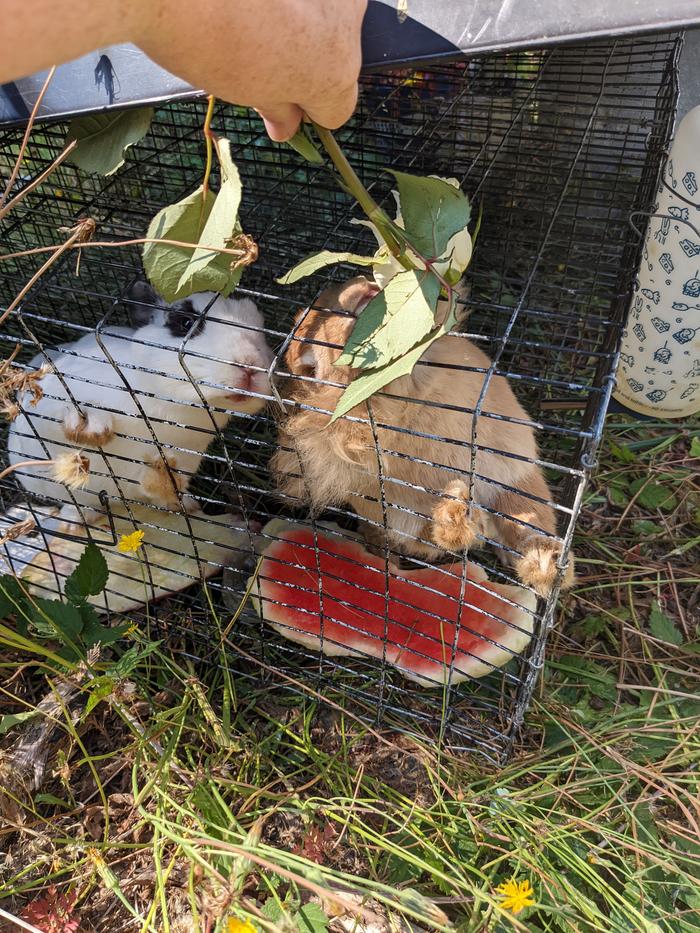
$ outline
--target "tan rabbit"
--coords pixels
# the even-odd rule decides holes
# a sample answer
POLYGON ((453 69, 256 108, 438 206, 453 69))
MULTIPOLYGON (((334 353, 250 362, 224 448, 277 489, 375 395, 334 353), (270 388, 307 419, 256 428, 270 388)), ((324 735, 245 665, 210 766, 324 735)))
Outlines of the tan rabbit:
MULTIPOLYGON (((361 527, 369 544, 406 555, 435 560, 444 552, 473 548, 479 534, 500 541, 499 554, 525 584, 546 597, 557 577, 561 545, 556 538, 556 521, 548 485, 536 461, 539 455, 533 429, 522 423, 530 420, 504 377, 493 375, 480 411, 506 418, 478 416, 470 507, 473 414, 491 361, 480 349, 460 334, 448 334, 435 341, 409 375, 396 379, 370 400, 371 420, 366 402, 329 426, 330 417, 345 386, 353 381, 358 370, 334 366, 359 314, 378 289, 362 275, 324 291, 312 307, 299 313, 285 359, 291 377, 278 376, 284 396, 294 404, 279 429, 279 446, 271 464, 280 493, 309 504, 316 513, 328 506, 349 506, 364 520, 361 527), (380 447, 375 444, 372 421, 380 447), (495 513, 511 516, 514 522, 495 513)), ((565 588, 573 582, 572 559, 561 583, 565 588)))

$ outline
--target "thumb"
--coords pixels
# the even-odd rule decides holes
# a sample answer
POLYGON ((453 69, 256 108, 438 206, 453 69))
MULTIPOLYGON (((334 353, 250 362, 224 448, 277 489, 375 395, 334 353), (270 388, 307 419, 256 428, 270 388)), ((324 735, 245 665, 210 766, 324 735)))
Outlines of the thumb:
POLYGON ((273 141, 280 142, 288 141, 298 130, 302 117, 302 111, 300 107, 294 104, 280 104, 257 111, 263 120, 268 134, 273 141))
POLYGON ((358 84, 354 82, 332 96, 303 105, 303 109, 308 118, 324 128, 334 130, 344 124, 353 114, 357 105, 358 93, 358 84))

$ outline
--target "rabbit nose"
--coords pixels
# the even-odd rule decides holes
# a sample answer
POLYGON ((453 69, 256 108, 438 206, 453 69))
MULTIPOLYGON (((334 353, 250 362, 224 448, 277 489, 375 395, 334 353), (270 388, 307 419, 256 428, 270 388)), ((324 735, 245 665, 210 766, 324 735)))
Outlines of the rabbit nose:
POLYGON ((241 364, 236 364, 237 371, 231 385, 233 391, 229 392, 227 397, 234 402, 240 402, 250 397, 245 394, 253 390, 253 381, 258 371, 241 364))
POLYGON ((246 389, 250 389, 253 380, 257 372, 248 366, 240 366, 241 376, 239 382, 239 388, 246 389))

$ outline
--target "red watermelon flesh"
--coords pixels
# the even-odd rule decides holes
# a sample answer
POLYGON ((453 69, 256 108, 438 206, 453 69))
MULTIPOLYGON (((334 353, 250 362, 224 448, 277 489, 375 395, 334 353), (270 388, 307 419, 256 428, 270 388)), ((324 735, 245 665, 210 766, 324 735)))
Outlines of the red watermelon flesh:
POLYGON ((482 569, 470 562, 461 605, 463 563, 405 571, 390 563, 388 569, 383 558, 368 553, 360 542, 324 528, 314 533, 312 527, 274 521, 264 530, 277 538, 265 548, 258 573, 259 601, 263 618, 287 638, 330 655, 371 655, 395 666, 408 678, 430 687, 447 682, 456 637, 452 682, 482 676, 523 651, 532 636, 536 596, 522 587, 491 583, 482 569))

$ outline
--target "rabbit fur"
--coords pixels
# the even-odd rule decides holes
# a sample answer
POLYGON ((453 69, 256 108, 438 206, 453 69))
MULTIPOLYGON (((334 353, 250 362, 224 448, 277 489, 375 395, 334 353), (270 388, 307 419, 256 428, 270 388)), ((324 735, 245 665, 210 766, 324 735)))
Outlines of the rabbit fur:
MULTIPOLYGON (((135 305, 135 329, 106 325, 100 334, 102 348, 94 331, 33 360, 35 369, 44 363, 49 370, 40 383, 44 395, 36 405, 20 397, 21 413, 11 425, 8 441, 9 463, 56 457, 73 447, 80 449, 90 462, 88 487, 72 492, 78 505, 101 510, 98 494, 104 489, 108 496, 192 511, 198 506, 185 492, 216 429, 224 428, 232 410, 253 415, 264 406, 272 354, 264 338, 262 316, 252 301, 200 293, 172 304, 165 304, 146 283, 136 283, 127 296, 135 305), (177 355, 182 346, 183 365, 177 355), (194 383, 188 378, 185 367, 191 372, 194 383)), ((67 490, 43 467, 23 467, 14 474, 29 493, 65 502, 67 490)))
MULTIPOLYGON (((314 513, 330 506, 350 506, 360 517, 366 540, 375 547, 429 560, 476 546, 478 538, 489 537, 500 543, 499 555, 538 595, 547 596, 558 578, 561 549, 549 487, 536 460, 540 458, 533 428, 525 423, 530 420, 504 376, 492 376, 480 411, 505 418, 478 416, 473 473, 471 444, 473 415, 490 361, 485 353, 461 334, 444 334, 429 347, 411 374, 396 379, 371 399, 371 410, 381 453, 379 458, 365 402, 332 424, 328 422, 341 394, 358 372, 347 366, 334 366, 359 314, 378 289, 362 275, 324 291, 312 307, 299 313, 285 359, 290 376, 285 378, 289 414, 280 423, 277 450, 270 465, 282 496, 310 504, 314 513), (380 472, 383 480, 386 520, 381 499, 380 472), (471 508, 469 477, 473 476, 471 508)), ((565 588, 573 583, 573 563, 571 559, 561 582, 565 588)))

